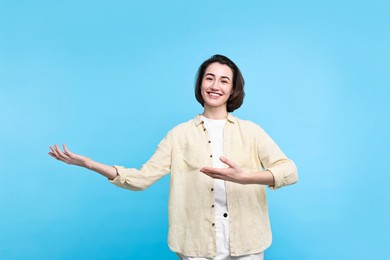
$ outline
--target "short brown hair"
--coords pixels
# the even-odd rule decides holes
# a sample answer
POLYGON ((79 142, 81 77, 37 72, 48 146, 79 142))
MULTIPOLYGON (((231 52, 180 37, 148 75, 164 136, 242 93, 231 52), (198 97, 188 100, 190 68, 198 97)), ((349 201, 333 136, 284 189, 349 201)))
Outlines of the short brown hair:
POLYGON ((195 92, 195 96, 198 102, 204 107, 204 100, 201 94, 201 88, 202 80, 206 71, 207 67, 213 63, 218 63, 226 65, 232 70, 233 74, 233 91, 228 100, 227 105, 227 112, 232 112, 237 109, 242 105, 245 94, 244 89, 244 85, 245 83, 242 75, 238 67, 235 63, 225 56, 216 54, 202 63, 199 68, 196 75, 195 92))

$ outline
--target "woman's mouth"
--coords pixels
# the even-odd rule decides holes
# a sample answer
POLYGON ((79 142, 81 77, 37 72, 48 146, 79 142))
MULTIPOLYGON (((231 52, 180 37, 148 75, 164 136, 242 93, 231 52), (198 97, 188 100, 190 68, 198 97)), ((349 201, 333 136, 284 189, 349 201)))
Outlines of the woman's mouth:
POLYGON ((207 92, 210 97, 213 98, 220 98, 218 97, 222 96, 222 94, 213 92, 207 92))

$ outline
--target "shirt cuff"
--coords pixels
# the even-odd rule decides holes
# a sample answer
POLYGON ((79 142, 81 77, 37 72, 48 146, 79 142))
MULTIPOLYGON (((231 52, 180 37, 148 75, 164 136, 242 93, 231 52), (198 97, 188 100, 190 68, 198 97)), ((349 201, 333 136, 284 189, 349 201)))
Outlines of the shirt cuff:
POLYGON ((273 166, 270 167, 266 169, 272 173, 274 177, 274 185, 269 185, 269 189, 275 190, 284 186, 285 186, 296 183, 298 179, 298 177, 296 167, 294 163, 290 160, 289 161, 273 166))
POLYGON ((125 168, 122 166, 113 165, 114 168, 116 169, 117 175, 114 179, 111 180, 109 179, 110 182, 117 185, 123 185, 126 181, 126 179, 123 173, 123 172, 125 168))

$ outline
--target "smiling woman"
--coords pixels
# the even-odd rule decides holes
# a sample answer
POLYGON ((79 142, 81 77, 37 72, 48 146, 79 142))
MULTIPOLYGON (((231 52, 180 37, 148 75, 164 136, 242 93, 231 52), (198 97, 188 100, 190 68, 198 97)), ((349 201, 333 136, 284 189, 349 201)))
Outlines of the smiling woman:
POLYGON ((200 67, 197 74, 197 78, 195 86, 195 95, 198 102, 204 107, 205 100, 204 91, 211 93, 214 86, 214 95, 219 95, 223 93, 218 93, 218 87, 226 92, 227 88, 230 88, 226 97, 229 99, 223 99, 226 103, 226 107, 222 109, 228 112, 232 112, 237 109, 242 105, 245 93, 244 92, 244 85, 245 83, 242 75, 236 64, 226 57, 221 55, 215 55, 210 59, 206 60, 200 67), (212 72, 219 73, 219 75, 212 74, 214 73, 212 72), (215 77, 219 76, 219 78, 215 77))
POLYGON ((201 94, 204 101, 205 112, 210 112, 214 110, 222 110, 222 113, 226 111, 227 102, 229 98, 232 93, 232 83, 231 79, 233 79, 232 70, 226 65, 218 63, 213 63, 207 67, 205 75, 202 80, 201 90, 201 94))
POLYGON ((246 259, 263 259, 263 252, 271 245, 271 234, 265 190, 265 186, 275 189, 297 182, 297 171, 295 165, 280 149, 261 127, 249 121, 239 119, 229 114, 241 106, 244 96, 244 80, 238 67, 227 56, 215 55, 203 63, 198 70, 195 91, 196 98, 204 108, 203 114, 172 129, 160 143, 152 157, 139 169, 106 165, 70 151, 64 143, 64 152, 56 145, 50 148, 49 155, 63 162, 84 167, 99 173, 108 178, 110 182, 120 187, 132 190, 144 190, 169 172, 171 176, 171 182, 169 204, 169 224, 168 245, 182 259, 246 259))

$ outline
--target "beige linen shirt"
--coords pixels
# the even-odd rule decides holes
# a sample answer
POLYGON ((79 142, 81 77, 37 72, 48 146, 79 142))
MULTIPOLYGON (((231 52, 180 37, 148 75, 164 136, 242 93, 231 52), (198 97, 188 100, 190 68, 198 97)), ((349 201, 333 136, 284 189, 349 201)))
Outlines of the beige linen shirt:
MULTIPOLYGON (((143 190, 168 173, 170 173, 169 220, 168 243, 171 250, 186 256, 206 257, 210 258, 216 256, 216 240, 214 196, 214 180, 200 171, 201 167, 212 166, 212 151, 210 138, 201 118, 199 114, 193 119, 179 125, 172 129, 160 143, 152 157, 140 169, 128 168, 114 165, 119 175, 110 182, 120 187, 132 190, 143 190)), ((265 132, 262 128, 252 122, 239 119, 229 114, 224 129, 223 145, 224 149, 224 156, 236 163, 244 170, 252 172, 267 170, 271 171, 275 179, 275 185, 270 188, 275 189, 297 182, 298 177, 295 164, 285 156, 278 146, 265 132)), ((226 181, 227 202, 229 213, 230 247, 231 255, 235 256, 258 253, 263 251, 270 246, 272 238, 265 190, 265 186, 256 184, 244 185, 226 181)))

